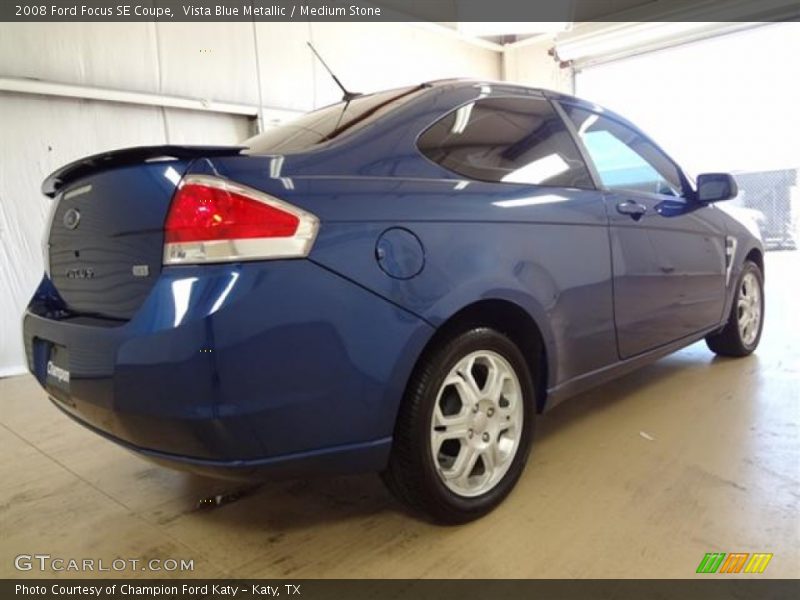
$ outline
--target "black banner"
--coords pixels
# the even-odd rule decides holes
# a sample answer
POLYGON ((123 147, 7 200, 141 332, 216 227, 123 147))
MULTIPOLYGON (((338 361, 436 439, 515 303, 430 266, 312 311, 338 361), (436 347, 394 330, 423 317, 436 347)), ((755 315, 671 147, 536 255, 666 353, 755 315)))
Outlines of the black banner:
POLYGON ((210 599, 214 600, 280 598, 312 600, 509 600, 539 598, 546 600, 626 600, 693 599, 780 600, 800 597, 800 580, 779 580, 728 578, 714 575, 706 579, 680 580, 294 580, 70 580, 3 580, 0 584, 0 596, 5 600, 12 598, 32 598, 52 600, 84 599, 122 600, 136 598, 147 598, 191 600, 210 599))
POLYGON ((302 21, 351 21, 371 22, 394 21, 471 22, 515 22, 644 21, 764 21, 795 20, 800 18, 800 0, 720 0, 698 3, 693 0, 642 0, 623 11, 614 12, 613 3, 593 0, 287 0, 3 0, 0 4, 0 21, 20 22, 91 21, 272 21, 279 22, 302 21))

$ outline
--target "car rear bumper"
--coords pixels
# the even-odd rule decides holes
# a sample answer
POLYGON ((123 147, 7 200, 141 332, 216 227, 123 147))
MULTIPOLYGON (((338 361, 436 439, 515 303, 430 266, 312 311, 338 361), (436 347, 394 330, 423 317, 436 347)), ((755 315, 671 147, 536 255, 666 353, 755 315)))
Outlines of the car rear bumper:
POLYGON ((378 296, 307 260, 165 268, 147 299, 130 321, 122 323, 87 318, 49 319, 39 303, 33 302, 24 316, 23 328, 29 368, 59 408, 96 432, 155 461, 195 471, 245 478, 300 475, 315 471, 342 472, 377 470, 385 465, 397 408, 413 363, 432 332, 430 325, 378 296), (68 385, 49 377, 47 362, 60 351, 70 378, 68 385))
POLYGON ((356 443, 265 458, 229 460, 205 459, 162 452, 136 446, 93 426, 65 407, 63 403, 51 397, 53 404, 72 419, 93 432, 151 462, 170 468, 209 477, 239 481, 275 480, 324 474, 329 475, 341 475, 381 470, 387 464, 392 442, 391 437, 365 442, 356 443))

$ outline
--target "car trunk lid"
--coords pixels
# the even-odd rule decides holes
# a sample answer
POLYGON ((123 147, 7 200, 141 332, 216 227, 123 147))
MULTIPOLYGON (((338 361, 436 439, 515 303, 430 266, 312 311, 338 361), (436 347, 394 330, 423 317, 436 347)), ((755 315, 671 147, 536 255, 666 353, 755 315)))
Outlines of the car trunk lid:
POLYGON ((70 164, 55 172, 43 182, 42 193, 54 198, 55 204, 47 237, 46 259, 50 278, 70 314, 89 315, 122 320, 130 319, 145 299, 161 271, 164 239, 163 226, 176 187, 194 158, 238 154, 240 147, 220 147, 154 146, 127 149, 93 156, 70 164))

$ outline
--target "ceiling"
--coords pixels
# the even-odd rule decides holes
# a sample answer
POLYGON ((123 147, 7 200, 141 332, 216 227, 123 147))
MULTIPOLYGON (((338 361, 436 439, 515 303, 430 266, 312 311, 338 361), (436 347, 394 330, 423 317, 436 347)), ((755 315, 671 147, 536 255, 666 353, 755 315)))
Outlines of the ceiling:
POLYGON ((654 8, 664 5, 657 0, 566 0, 548 5, 546 15, 549 20, 542 22, 487 22, 474 19, 482 17, 485 5, 476 5, 470 0, 455 0, 457 14, 466 20, 457 22, 439 23, 466 35, 476 37, 501 44, 511 43, 539 35, 552 35, 570 30, 573 23, 585 21, 600 21, 607 17, 632 9, 643 9, 649 5, 654 8), (563 21, 555 21, 554 18, 561 18, 563 21))

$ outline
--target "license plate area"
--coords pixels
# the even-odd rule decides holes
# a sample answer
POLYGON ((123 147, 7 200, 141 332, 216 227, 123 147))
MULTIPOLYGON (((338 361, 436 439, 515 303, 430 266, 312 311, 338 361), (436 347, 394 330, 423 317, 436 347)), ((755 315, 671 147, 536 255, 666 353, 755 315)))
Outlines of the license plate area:
POLYGON ((44 379, 44 386, 49 390, 53 390, 68 393, 70 389, 70 382, 71 378, 68 349, 64 346, 53 343, 46 342, 48 347, 45 353, 46 358, 43 371, 44 379))

